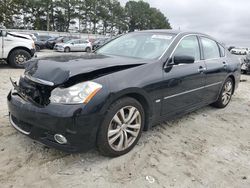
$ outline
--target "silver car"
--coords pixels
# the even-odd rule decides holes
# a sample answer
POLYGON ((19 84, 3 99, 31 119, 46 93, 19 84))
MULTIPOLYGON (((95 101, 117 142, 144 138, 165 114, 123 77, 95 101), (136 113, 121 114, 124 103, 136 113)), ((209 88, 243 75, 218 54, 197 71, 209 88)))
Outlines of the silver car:
POLYGON ((54 48, 57 51, 64 52, 81 51, 91 52, 92 46, 91 42, 89 40, 83 39, 75 39, 73 40, 68 41, 65 43, 57 43, 54 48))

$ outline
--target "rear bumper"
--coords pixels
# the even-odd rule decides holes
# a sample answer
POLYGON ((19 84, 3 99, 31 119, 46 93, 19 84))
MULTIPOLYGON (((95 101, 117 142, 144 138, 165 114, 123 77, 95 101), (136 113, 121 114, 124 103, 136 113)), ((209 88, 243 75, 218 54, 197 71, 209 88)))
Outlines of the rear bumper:
POLYGON ((10 92, 8 96, 8 105, 10 117, 10 124, 20 132, 46 145, 68 152, 76 152, 85 151, 94 147, 95 148, 97 131, 100 123, 102 119, 102 116, 97 114, 84 114, 84 105, 49 105, 43 108, 37 107, 27 101, 23 99, 19 96, 10 92), (54 136, 56 134, 60 134, 67 138, 67 144, 60 144, 55 141, 54 136))

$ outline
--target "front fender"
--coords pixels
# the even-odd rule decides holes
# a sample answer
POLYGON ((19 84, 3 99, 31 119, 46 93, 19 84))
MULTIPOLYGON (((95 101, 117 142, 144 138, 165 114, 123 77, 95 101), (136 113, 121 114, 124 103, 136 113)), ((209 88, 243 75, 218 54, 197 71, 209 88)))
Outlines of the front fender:
POLYGON ((101 110, 102 113, 105 113, 108 109, 111 104, 117 100, 124 97, 132 97, 136 99, 140 102, 143 103, 142 101, 146 102, 145 103, 141 105, 147 105, 147 109, 149 112, 151 116, 152 112, 152 109, 153 105, 152 101, 151 101, 148 93, 144 90, 140 88, 128 88, 114 93, 110 93, 110 94, 107 99, 105 104, 103 106, 101 110))

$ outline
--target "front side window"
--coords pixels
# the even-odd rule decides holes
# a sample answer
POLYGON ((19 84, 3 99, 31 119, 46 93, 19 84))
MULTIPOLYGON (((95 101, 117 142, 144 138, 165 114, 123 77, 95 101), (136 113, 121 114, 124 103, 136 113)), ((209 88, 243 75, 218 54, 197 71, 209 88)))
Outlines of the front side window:
POLYGON ((188 36, 181 40, 181 41, 177 47, 174 53, 174 56, 190 56, 194 57, 195 61, 200 60, 200 50, 198 41, 196 36, 188 36))
POLYGON ((217 43, 213 40, 203 37, 201 37, 201 42, 203 47, 204 57, 205 59, 209 59, 220 58, 220 53, 217 43))
POLYGON ((165 51, 167 50, 175 35, 166 33, 167 34, 161 33, 151 33, 135 32, 133 33, 127 34, 111 41, 96 51, 96 53, 101 54, 108 55, 121 56, 134 58, 147 59, 156 59, 162 56, 165 51))

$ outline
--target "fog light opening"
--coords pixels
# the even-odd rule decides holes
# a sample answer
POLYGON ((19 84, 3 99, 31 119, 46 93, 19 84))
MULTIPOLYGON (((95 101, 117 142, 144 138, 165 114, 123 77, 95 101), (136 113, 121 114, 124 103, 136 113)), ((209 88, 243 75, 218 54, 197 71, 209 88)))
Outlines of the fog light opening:
POLYGON ((63 135, 59 134, 55 134, 54 137, 55 141, 60 144, 66 144, 67 142, 66 136, 65 138, 63 135))

